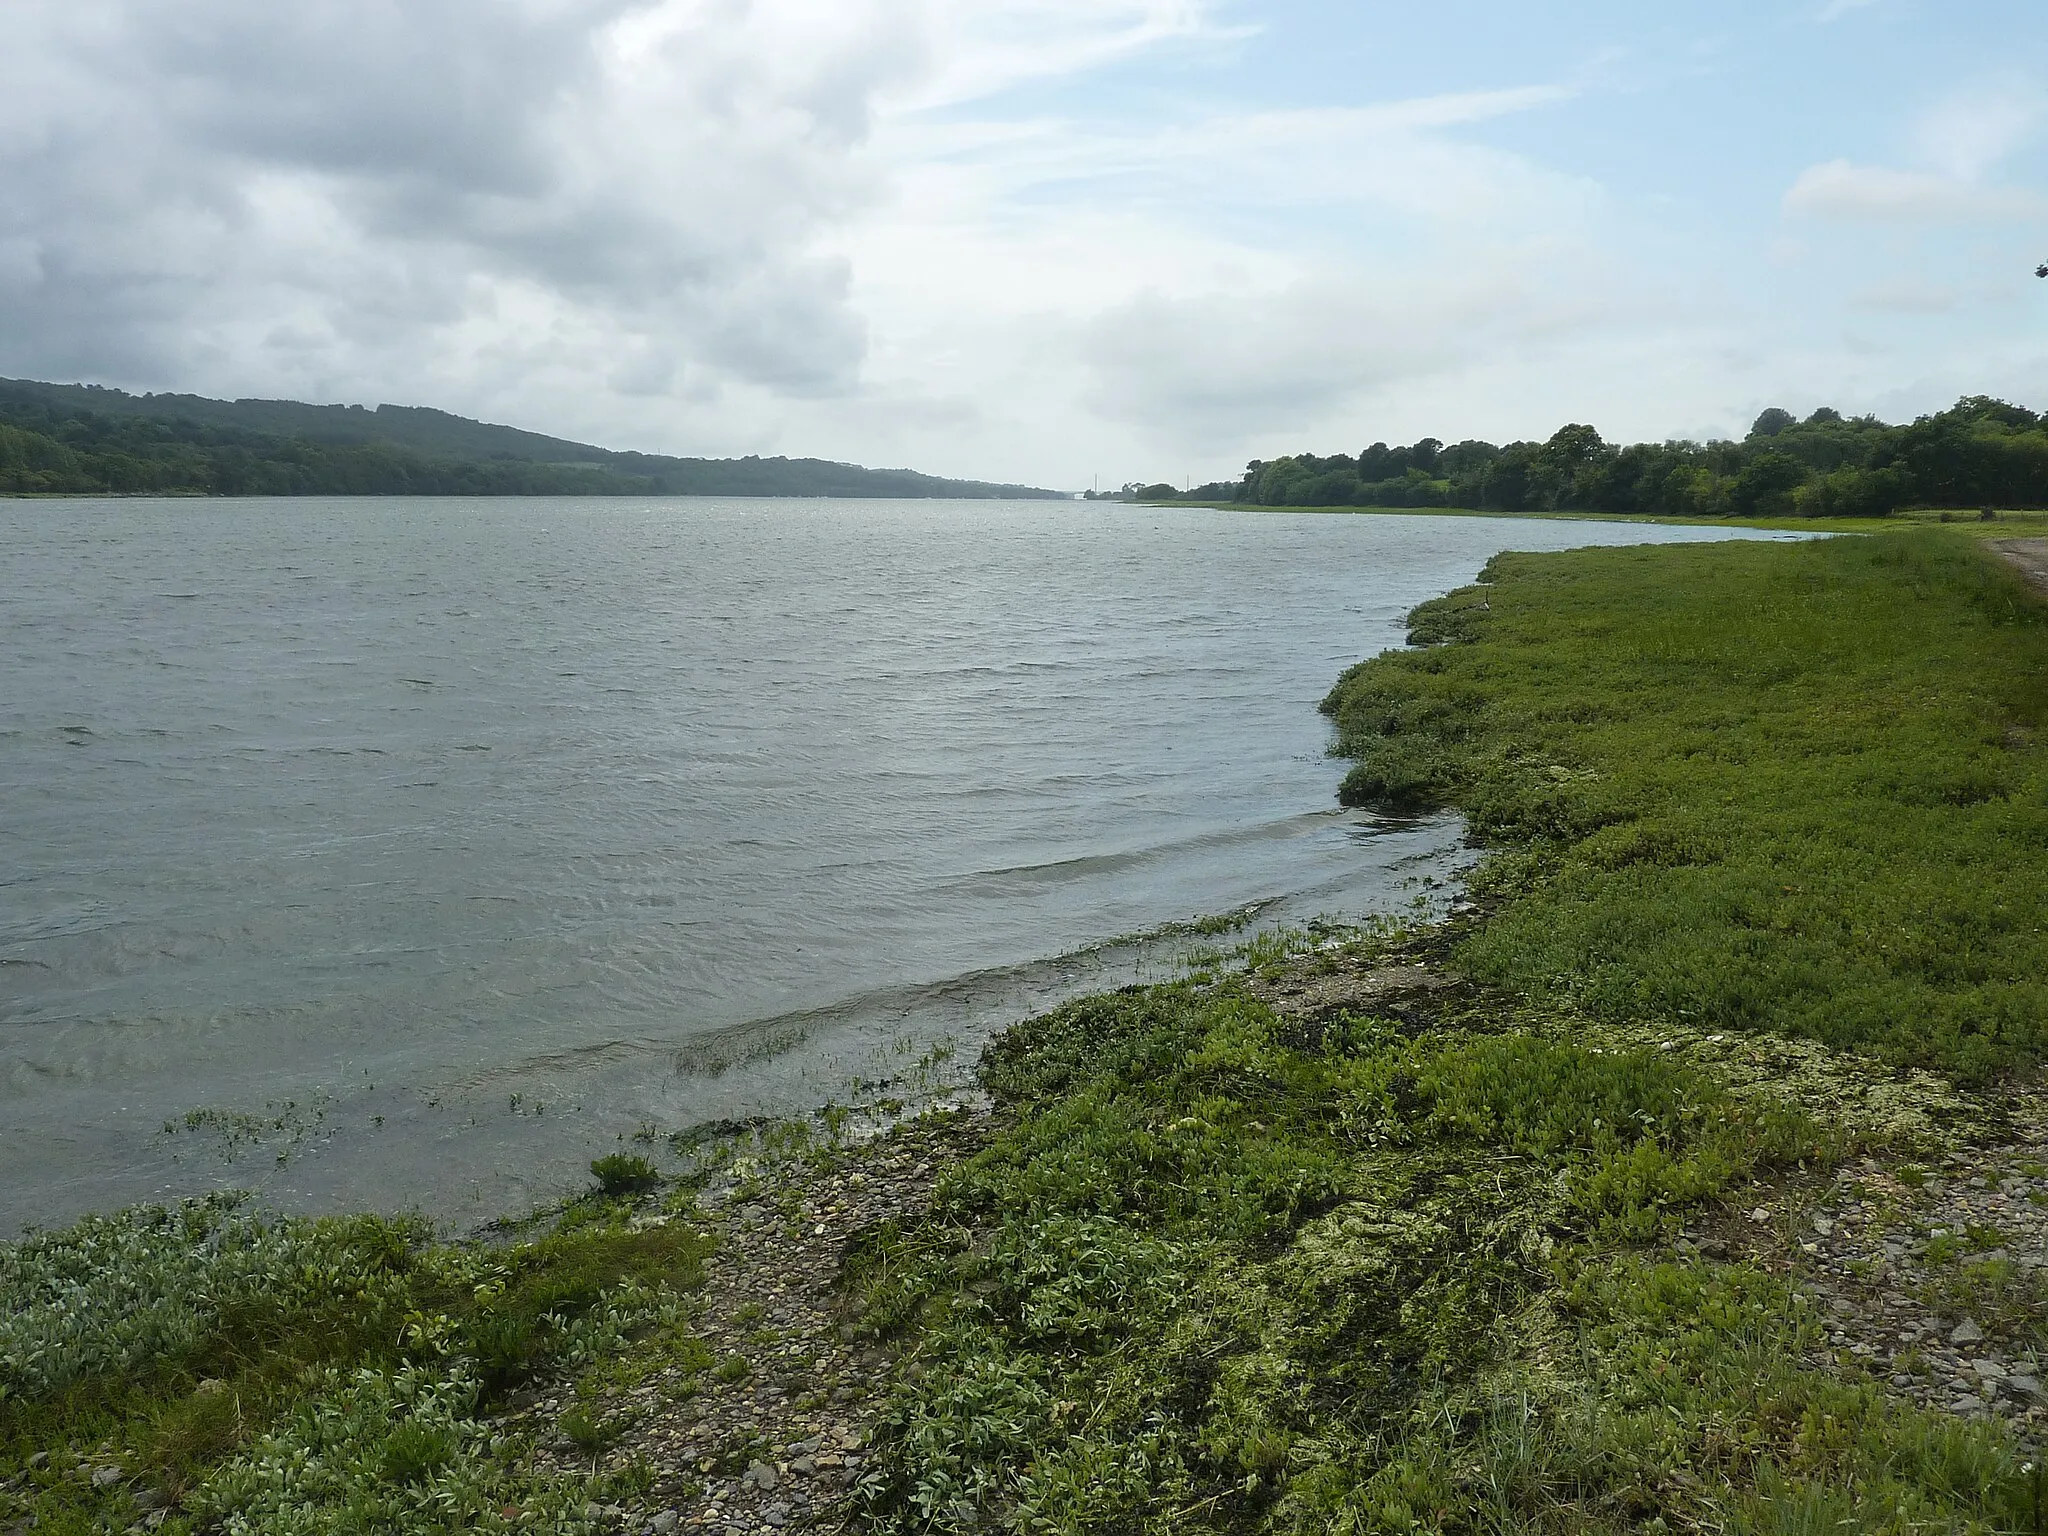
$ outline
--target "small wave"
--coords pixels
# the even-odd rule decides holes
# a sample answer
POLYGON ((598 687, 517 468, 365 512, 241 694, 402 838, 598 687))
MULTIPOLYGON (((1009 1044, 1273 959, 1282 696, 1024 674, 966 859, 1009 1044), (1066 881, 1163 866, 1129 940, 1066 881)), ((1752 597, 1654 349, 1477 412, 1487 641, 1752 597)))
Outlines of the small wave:
MULTIPOLYGON (((799 1048, 820 1034, 868 1028, 893 1031, 914 1020, 947 1025, 934 1033, 947 1038, 982 1032, 1043 1011, 1081 993, 1103 987, 1107 972, 1132 970, 1146 960, 1167 961, 1206 940, 1198 920, 1187 920, 1095 943, 1054 956, 968 971, 950 977, 865 990, 824 1005, 768 1016, 709 1031, 673 1048, 678 1076, 713 1076, 799 1048)), ((1264 898, 1243 909, 1256 915, 1280 898, 1264 898)))
POLYGON ((553 1076, 615 1064, 664 1056, 676 1048, 672 1041, 614 1039, 566 1048, 480 1070, 451 1081, 447 1091, 474 1092, 539 1076, 553 1076))
POLYGON ((1341 808, 1304 812, 1253 825, 1220 829, 1116 853, 1081 855, 1066 859, 982 870, 955 877, 941 888, 955 890, 1017 884, 1057 883, 1128 871, 1178 856, 1294 838, 1319 829, 1340 826, 1351 836, 1364 841, 1408 831, 1425 824, 1418 820, 1378 817, 1341 808))

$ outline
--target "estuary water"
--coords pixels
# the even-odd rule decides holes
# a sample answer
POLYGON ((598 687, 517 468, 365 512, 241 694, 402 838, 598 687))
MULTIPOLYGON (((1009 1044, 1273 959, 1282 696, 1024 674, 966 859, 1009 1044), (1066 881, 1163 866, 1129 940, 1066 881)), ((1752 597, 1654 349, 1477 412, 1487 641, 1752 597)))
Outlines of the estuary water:
POLYGON ((1319 700, 1346 665, 1396 643, 1413 604, 1472 578, 1495 551, 1725 537, 1714 530, 1456 518, 1242 514, 1063 503, 394 500, 0 501, 0 1233, 93 1208, 241 1184, 286 1208, 418 1207, 458 1227, 575 1188, 591 1156, 715 1118, 799 1111, 930 1079, 936 1056, 965 1062, 992 1030, 1078 990, 1123 983, 1166 964, 1157 943, 1105 941, 1257 903, 1264 922, 1397 910, 1456 873, 1461 855, 1452 822, 1394 823, 1339 810, 1319 700))

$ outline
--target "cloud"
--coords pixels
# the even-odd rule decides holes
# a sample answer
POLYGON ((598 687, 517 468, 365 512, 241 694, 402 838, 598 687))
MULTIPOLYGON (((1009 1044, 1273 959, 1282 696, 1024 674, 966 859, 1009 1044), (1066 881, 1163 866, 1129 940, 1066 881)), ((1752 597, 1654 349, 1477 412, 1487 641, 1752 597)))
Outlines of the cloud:
POLYGON ((1322 274, 1265 294, 1213 293, 1184 298, 1144 293, 1105 311, 1089 330, 1087 355, 1096 381, 1090 404, 1110 416, 1143 425, 1174 446, 1194 447, 1223 433, 1256 435, 1339 414, 1362 397, 1468 366, 1481 357, 1502 358, 1523 344, 1588 330, 1602 318, 1604 307, 1590 294, 1569 299, 1491 261, 1444 279, 1373 283, 1365 272, 1322 274))
POLYGON ((1858 291, 1851 300, 1858 309, 1901 314, 1932 314, 1952 312, 1958 305, 1957 295, 1953 289, 1942 285, 1911 281, 1900 281, 1873 285, 1858 291))
MULTIPOLYGON (((1044 116, 885 122, 879 141, 899 167, 895 199, 864 224, 852 248, 857 300, 875 328, 867 374, 898 406, 970 398, 975 409, 947 433, 947 448, 969 462, 1002 465, 1019 442, 1049 441, 1080 476, 1169 452, 1190 471, 1235 468, 1246 444, 1263 434, 1354 433, 1343 417, 1374 392, 1462 367, 1493 348, 1529 347, 1605 324, 1621 284, 1595 248, 1611 210, 1597 186, 1472 140, 1467 129, 1570 100, 1569 91, 1544 86, 1398 99, 1358 107, 1152 116, 1107 129, 1044 116)), ((890 423, 862 415, 862 434, 887 434, 890 423)))
POLYGON ((1980 186, 1938 174, 1855 164, 1840 159, 1811 167, 1800 175, 1784 196, 1784 207, 1789 213, 1825 219, 1911 223, 2032 219, 2048 214, 2048 199, 2027 190, 1980 186))
POLYGON ((1851 14, 1869 8, 1880 0, 1828 0, 1815 19, 1823 24, 1831 23, 1851 14))
POLYGON ((2022 75, 2008 74, 1976 81, 1922 112, 1912 127, 1914 158, 1953 179, 1972 183, 2025 144, 2042 120, 2048 99, 2037 85, 2022 75))
POLYGON ((856 382, 865 328, 847 303, 848 269, 822 240, 876 194, 879 172, 865 152, 877 100, 919 67, 918 8, 891 0, 762 0, 367 0, 189 0, 170 8, 146 0, 30 1, 0 73, 0 175, 11 192, 0 215, 0 330, 13 371, 192 387, 211 379, 317 392, 342 386, 429 395, 435 382, 471 378, 484 351, 500 366, 602 373, 622 354, 638 355, 641 383, 695 376, 801 395, 842 392, 856 382))

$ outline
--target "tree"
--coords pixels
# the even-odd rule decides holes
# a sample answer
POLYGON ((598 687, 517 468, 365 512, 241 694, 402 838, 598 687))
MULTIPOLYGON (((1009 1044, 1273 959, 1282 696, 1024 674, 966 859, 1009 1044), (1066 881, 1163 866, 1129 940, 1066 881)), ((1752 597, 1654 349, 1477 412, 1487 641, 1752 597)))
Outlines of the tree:
POLYGON ((1789 455, 1766 450, 1753 458, 1737 477, 1729 492, 1729 510, 1737 516, 1782 517, 1794 512, 1794 492, 1807 480, 1809 473, 1805 465, 1789 455))
POLYGON ((1754 438, 1774 438, 1788 428, 1797 424, 1797 418, 1789 411, 1776 407, 1771 407, 1763 411, 1756 419, 1749 435, 1754 438))

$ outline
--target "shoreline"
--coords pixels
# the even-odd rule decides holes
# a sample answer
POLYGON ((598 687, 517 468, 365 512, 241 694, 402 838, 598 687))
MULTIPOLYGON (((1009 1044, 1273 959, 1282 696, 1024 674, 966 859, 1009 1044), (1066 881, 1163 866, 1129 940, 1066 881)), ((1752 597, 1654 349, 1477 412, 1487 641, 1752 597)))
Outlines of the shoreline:
POLYGON ((1837 533, 1880 533, 1935 524, 1974 536, 1992 539, 2010 536, 2014 529, 2048 530, 2048 509, 2005 509, 1990 521, 1981 520, 1980 509, 1919 509, 1899 512, 1889 517, 1771 518, 1699 517, 1567 510, 1516 512, 1475 508, 1365 506, 1291 506, 1205 501, 1123 503, 1158 511, 1186 507, 1247 513, 1482 518, 1518 521, 1641 524, 1650 526, 1742 528, 1761 531, 1798 532, 1818 536, 1837 533))
POLYGON ((270 1354, 197 1338, 107 1398, 0 1397, 0 1527, 34 1509, 47 1529, 310 1530, 267 1490, 311 1496, 291 1457, 305 1396, 275 1375, 314 1315, 372 1293, 418 1337, 360 1355, 375 1376, 517 1368, 452 1418, 387 1407, 326 1463, 325 1508, 379 1498, 390 1529, 428 1529, 411 1496, 456 1499, 476 1530, 973 1531, 1029 1517, 1052 1529, 1447 1529, 1483 1512, 1565 1530, 1780 1528, 1793 1517, 2007 1529, 2042 1513, 2030 1463, 2048 1426, 2048 1097, 2037 1084, 2047 1018, 2022 986, 2039 938, 2035 793, 2048 782, 2034 734, 2048 613, 1983 552, 1925 532, 1901 540, 1642 548, 1509 557, 1413 617, 1418 643, 1352 669, 1327 703, 1355 763, 1347 803, 1462 810, 1486 852, 1466 909, 1428 928, 1265 940, 1180 978, 1073 1001, 1000 1035, 977 1074, 987 1101, 906 1121, 868 1141, 776 1123, 708 1149, 695 1179, 649 1191, 628 1158, 614 1191, 508 1227, 481 1257, 328 1222, 325 1255, 342 1283, 269 1317, 270 1354), (524 1317, 530 1355, 490 1343, 524 1317), (1943 879, 1963 857, 1981 901, 1943 879))

